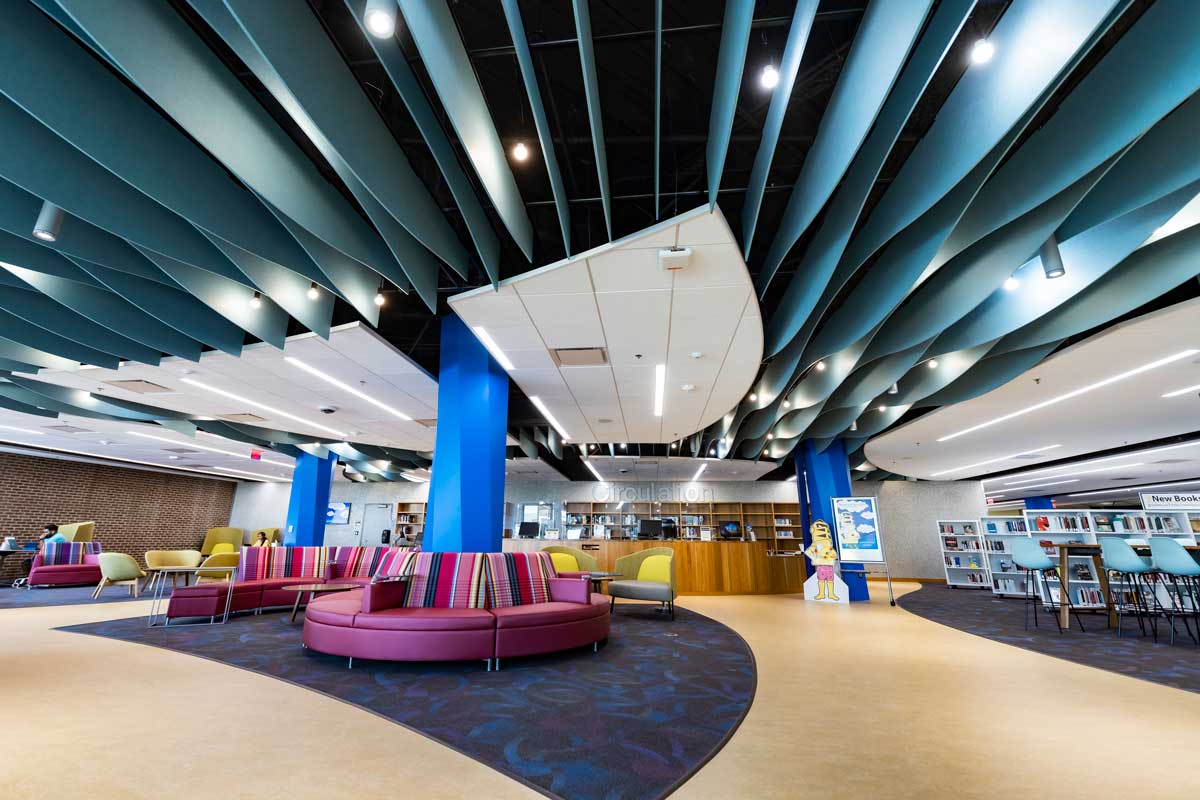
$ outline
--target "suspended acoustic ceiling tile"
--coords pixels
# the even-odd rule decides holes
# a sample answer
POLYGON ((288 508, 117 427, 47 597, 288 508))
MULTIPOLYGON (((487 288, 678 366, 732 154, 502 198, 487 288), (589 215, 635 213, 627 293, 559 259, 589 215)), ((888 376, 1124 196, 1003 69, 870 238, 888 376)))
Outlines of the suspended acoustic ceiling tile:
POLYGON ((513 364, 512 378, 528 396, 538 396, 574 442, 668 442, 687 436, 722 417, 749 389, 762 357, 762 326, 756 298, 740 251, 719 208, 711 213, 703 207, 623 239, 501 283, 498 290, 480 289, 453 297, 449 305, 471 328, 482 328, 513 364), (603 348, 608 363, 585 366, 561 366, 550 351, 565 348, 603 348), (667 272, 658 265, 658 250, 674 246, 692 248, 689 263, 684 269, 667 272), (666 365, 663 417, 654 415, 655 366, 666 365))

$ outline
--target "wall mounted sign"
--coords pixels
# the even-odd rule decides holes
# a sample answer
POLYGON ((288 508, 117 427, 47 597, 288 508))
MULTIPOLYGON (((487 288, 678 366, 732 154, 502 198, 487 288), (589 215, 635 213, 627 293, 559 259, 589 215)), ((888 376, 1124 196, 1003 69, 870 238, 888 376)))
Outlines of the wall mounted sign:
POLYGON ((1144 510, 1177 511, 1183 510, 1190 511, 1200 509, 1200 492, 1140 492, 1142 506, 1144 510))

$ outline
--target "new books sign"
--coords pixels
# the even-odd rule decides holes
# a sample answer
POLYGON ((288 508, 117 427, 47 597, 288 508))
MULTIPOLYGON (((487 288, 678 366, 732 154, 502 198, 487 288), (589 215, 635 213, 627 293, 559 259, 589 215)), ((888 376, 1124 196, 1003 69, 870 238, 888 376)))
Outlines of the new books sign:
POLYGON ((1142 505, 1145 510, 1169 511, 1192 510, 1200 509, 1200 492, 1144 492, 1140 494, 1142 505))

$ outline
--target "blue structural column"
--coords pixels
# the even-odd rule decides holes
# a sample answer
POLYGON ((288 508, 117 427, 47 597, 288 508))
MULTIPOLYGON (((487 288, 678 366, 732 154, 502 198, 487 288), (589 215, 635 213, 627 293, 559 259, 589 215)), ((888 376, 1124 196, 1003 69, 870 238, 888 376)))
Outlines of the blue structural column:
MULTIPOLYGON (((852 495, 847 455, 842 440, 837 440, 821 451, 817 451, 812 440, 806 440, 794 457, 798 477, 803 475, 803 486, 799 478, 797 482, 802 508, 807 504, 811 515, 803 516, 803 539, 806 550, 811 543, 811 521, 823 520, 836 532, 836 526, 832 506, 832 497, 847 497, 852 495)), ((864 568, 858 565, 843 565, 840 572, 849 590, 849 600, 854 601, 864 601, 869 600, 864 568)), ((813 568, 808 564, 810 575, 813 568)))
POLYGON ((323 544, 330 492, 337 456, 331 453, 324 458, 303 452, 296 460, 289 501, 284 538, 284 544, 299 546, 319 546, 323 544))
POLYGON ((451 315, 443 318, 441 331, 437 428, 424 541, 426 550, 449 552, 499 552, 502 545, 508 386, 508 376, 458 317, 451 315))

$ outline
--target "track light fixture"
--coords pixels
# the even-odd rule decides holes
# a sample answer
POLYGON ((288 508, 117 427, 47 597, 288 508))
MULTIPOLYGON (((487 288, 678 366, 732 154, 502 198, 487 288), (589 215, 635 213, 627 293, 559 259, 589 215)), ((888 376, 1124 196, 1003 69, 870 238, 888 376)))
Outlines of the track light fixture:
POLYGON ((249 307, 256 310, 261 307, 262 301, 261 292, 255 291, 252 297, 249 301, 249 307))
POLYGON ((768 64, 762 70, 760 76, 760 83, 762 87, 768 90, 772 90, 778 85, 780 78, 779 72, 774 65, 768 64))
POLYGON ((378 307, 382 307, 386 302, 384 294, 384 284, 381 280, 380 286, 374 298, 374 304, 378 307))
POLYGON ((893 383, 891 387, 889 388, 887 393, 890 395, 895 395, 899 393, 899 388, 898 383, 893 383))
POLYGON ((48 201, 44 200, 32 232, 35 237, 43 241, 55 242, 59 234, 64 216, 63 210, 48 201))
POLYGON ((307 291, 307 295, 309 299, 314 301, 319 298, 319 290, 317 284, 313 281, 307 291))
POLYGON ((986 39, 979 39, 974 44, 971 50, 970 56, 971 60, 974 64, 984 64, 990 61, 994 55, 995 51, 994 45, 986 39))

